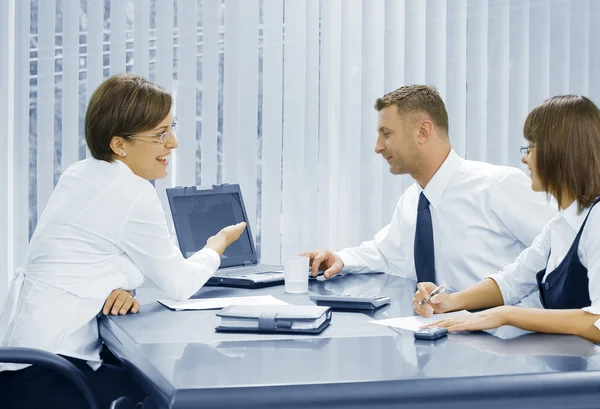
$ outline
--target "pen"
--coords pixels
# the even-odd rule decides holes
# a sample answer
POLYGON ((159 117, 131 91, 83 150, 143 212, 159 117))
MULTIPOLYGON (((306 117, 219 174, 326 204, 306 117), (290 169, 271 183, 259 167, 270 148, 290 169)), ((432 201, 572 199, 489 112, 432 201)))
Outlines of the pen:
POLYGON ((434 296, 445 291, 447 288, 448 287, 444 284, 441 284, 441 285, 434 289, 426 298, 422 299, 419 303, 419 305, 422 305, 428 302, 434 296))

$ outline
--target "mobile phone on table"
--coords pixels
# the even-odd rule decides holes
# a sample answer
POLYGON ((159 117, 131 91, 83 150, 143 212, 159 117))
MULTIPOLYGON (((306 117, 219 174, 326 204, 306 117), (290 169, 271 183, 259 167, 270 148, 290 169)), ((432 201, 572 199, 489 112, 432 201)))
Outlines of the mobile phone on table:
POLYGON ((441 338, 447 335, 448 331, 446 328, 430 327, 424 328, 419 330, 414 333, 414 338, 424 340, 436 340, 441 338))

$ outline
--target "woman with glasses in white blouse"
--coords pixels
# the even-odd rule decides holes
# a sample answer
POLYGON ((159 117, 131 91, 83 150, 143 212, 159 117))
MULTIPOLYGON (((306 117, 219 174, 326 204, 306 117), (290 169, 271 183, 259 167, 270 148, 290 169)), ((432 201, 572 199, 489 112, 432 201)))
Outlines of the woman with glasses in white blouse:
POLYGON ((470 310, 489 308, 484 311, 434 323, 430 326, 445 327, 451 332, 484 330, 509 325, 536 332, 577 335, 595 343, 600 343, 600 216, 600 139, 600 109, 586 97, 567 95, 549 98, 528 114, 524 127, 524 135, 530 145, 522 148, 523 160, 531 172, 533 191, 543 191, 555 198, 561 211, 548 224, 528 249, 524 250, 513 263, 471 287, 457 293, 434 295, 428 303, 419 304, 435 287, 432 283, 419 283, 413 302, 416 312, 423 316, 463 309, 470 310), (520 308, 512 305, 538 289, 544 309, 520 308))
MULTIPOLYGON (((2 346, 32 347, 59 354, 71 361, 90 379, 102 408, 107 408, 112 400, 120 396, 129 396, 135 403, 145 396, 122 367, 101 362, 102 343, 98 333, 97 314, 116 313, 137 312, 138 304, 127 290, 134 290, 147 278, 169 298, 183 301, 196 293, 219 267, 221 254, 245 229, 245 223, 227 227, 208 239, 204 248, 186 260, 171 240, 157 191, 149 181, 166 177, 170 154, 178 145, 175 135, 176 126, 171 112, 172 98, 168 93, 144 78, 133 75, 117 75, 108 79, 95 90, 88 104, 85 123, 86 142, 92 157, 73 164, 62 175, 40 218, 29 245, 26 265, 16 273, 0 318, 0 340, 2 346)), ((84 401, 70 382, 55 373, 36 366, 0 364, 0 386, 6 388, 0 399, 0 406, 14 408, 86 407, 84 401)))

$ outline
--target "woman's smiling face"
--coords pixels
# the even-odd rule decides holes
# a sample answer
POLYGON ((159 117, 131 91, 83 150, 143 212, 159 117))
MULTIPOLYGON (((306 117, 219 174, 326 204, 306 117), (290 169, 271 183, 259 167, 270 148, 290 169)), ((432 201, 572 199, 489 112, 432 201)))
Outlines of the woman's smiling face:
POLYGON ((122 138, 123 142, 121 155, 116 157, 122 161, 137 175, 148 180, 154 180, 166 177, 167 173, 167 167, 171 151, 177 148, 178 144, 174 132, 174 122, 172 113, 170 112, 157 126, 152 129, 140 132, 129 137, 122 138), (161 141, 161 133, 164 134, 161 141))

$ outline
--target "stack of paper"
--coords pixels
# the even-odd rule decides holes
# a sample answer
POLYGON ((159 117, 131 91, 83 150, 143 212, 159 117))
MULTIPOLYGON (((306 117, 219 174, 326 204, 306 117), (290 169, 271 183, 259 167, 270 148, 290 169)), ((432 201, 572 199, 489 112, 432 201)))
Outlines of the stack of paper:
POLYGON ((232 305, 289 305, 289 304, 270 295, 263 296, 232 297, 216 298, 191 299, 181 302, 168 299, 164 299, 156 300, 160 303, 173 310, 201 310, 220 309, 232 305))
POLYGON ((442 320, 460 316, 462 315, 471 314, 467 311, 464 310, 455 312, 442 314, 435 314, 431 317, 427 318, 419 316, 401 317, 388 319, 368 321, 371 323, 412 331, 414 332, 426 325, 442 320))

